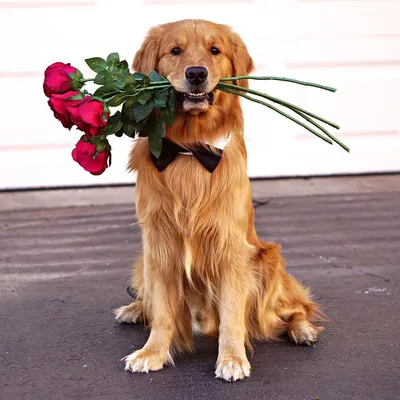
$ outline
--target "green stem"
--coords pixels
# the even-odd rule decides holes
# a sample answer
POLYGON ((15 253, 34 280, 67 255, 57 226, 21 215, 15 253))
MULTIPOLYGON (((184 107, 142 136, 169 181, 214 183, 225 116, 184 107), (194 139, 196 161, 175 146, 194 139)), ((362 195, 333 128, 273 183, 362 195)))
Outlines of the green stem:
POLYGON ((164 84, 164 85, 148 86, 140 89, 143 90, 152 90, 157 89, 155 90, 167 88, 171 87, 171 84, 164 84))
POLYGON ((171 83, 167 80, 165 81, 156 81, 150 82, 150 86, 168 85, 167 84, 170 86, 171 86, 171 83))
POLYGON ((85 82, 94 81, 94 78, 90 78, 86 79, 83 79, 79 80, 79 82, 84 83, 85 82))
POLYGON ((341 147, 348 152, 350 152, 350 148, 339 140, 322 126, 316 122, 314 121, 305 114, 295 109, 292 110, 299 115, 312 124, 323 132, 341 147))
POLYGON ((297 110, 306 114, 337 129, 340 129, 340 126, 334 123, 319 116, 297 106, 272 96, 250 89, 236 85, 222 83, 217 85, 217 89, 220 86, 227 87, 238 91, 242 91, 250 93, 264 98, 279 104, 282 106, 292 109, 297 109, 297 110))
POLYGON ((238 76, 236 77, 232 77, 222 78, 221 77, 220 82, 227 81, 232 81, 244 79, 261 80, 270 80, 283 81, 297 84, 305 86, 310 86, 318 88, 332 92, 336 92, 336 88, 331 87, 314 83, 310 82, 302 81, 288 78, 271 76, 260 76, 262 77, 254 76, 238 76))
POLYGON ((273 106, 272 105, 260 100, 256 99, 253 98, 249 96, 239 92, 231 90, 224 90, 227 92, 247 99, 252 101, 263 105, 275 111, 296 123, 303 127, 326 142, 332 145, 332 141, 314 130, 307 125, 298 120, 286 113, 273 106))
POLYGON ((106 98, 104 98, 104 101, 107 102, 116 94, 121 93, 121 91, 113 91, 115 92, 111 92, 106 94, 106 98))

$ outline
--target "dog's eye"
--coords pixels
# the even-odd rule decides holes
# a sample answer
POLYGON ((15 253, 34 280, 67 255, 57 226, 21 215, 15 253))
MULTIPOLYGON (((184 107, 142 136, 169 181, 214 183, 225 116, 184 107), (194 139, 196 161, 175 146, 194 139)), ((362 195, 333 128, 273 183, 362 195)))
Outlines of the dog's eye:
POLYGON ((170 53, 173 55, 177 55, 181 54, 181 49, 178 47, 176 47, 172 49, 170 53))
POLYGON ((210 50, 213 55, 217 55, 220 54, 220 50, 216 47, 211 47, 211 50, 210 50))

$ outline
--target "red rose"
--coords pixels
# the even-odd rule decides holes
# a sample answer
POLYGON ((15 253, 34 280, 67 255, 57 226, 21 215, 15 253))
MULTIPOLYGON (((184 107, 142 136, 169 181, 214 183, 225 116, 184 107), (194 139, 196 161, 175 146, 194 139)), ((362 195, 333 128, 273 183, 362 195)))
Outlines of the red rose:
POLYGON ((105 147, 105 149, 99 152, 95 159, 93 158, 96 151, 96 145, 81 139, 77 143, 75 148, 72 152, 73 159, 87 171, 94 175, 99 175, 103 173, 108 166, 109 151, 105 147))
POLYGON ((108 109, 103 102, 96 100, 91 100, 90 95, 79 102, 74 104, 69 107, 69 111, 71 120, 78 128, 87 134, 94 136, 98 135, 101 130, 106 126, 109 113, 108 109))
POLYGON ((44 92, 47 97, 50 97, 54 94, 61 94, 82 87, 83 83, 79 83, 78 79, 82 77, 81 72, 77 69, 69 64, 65 64, 61 62, 56 62, 49 66, 45 71, 44 75, 45 77, 43 86, 44 92))
POLYGON ((67 100, 67 99, 80 93, 79 91, 70 91, 63 94, 53 94, 50 98, 48 102, 50 107, 54 113, 55 118, 61 121, 62 125, 66 128, 70 129, 75 123, 71 120, 71 116, 69 110, 71 106, 80 102, 82 100, 67 100))

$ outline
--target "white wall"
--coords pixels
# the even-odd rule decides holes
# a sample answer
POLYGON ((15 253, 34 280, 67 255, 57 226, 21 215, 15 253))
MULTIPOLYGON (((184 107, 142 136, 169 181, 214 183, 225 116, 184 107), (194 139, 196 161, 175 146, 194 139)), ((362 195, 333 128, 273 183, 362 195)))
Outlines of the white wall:
POLYGON ((101 176, 93 177, 72 161, 70 153, 81 133, 75 131, 66 131, 53 117, 42 92, 43 70, 54 61, 70 62, 90 76, 83 59, 93 56, 104 56, 115 50, 130 63, 149 26, 184 18, 202 18, 229 24, 243 36, 257 65, 256 74, 278 75, 313 81, 339 88, 335 94, 284 83, 252 83, 253 88, 259 87, 277 96, 300 105, 341 124, 342 128, 336 135, 352 148, 349 155, 337 146, 331 147, 286 119, 256 104, 244 104, 246 120, 246 134, 249 153, 249 174, 254 177, 267 176, 308 175, 386 171, 400 171, 400 2, 393 0, 252 0, 136 0, 0 1, 0 108, 3 117, 0 126, 0 189, 9 188, 63 186, 134 182, 134 176, 127 174, 125 167, 130 141, 126 139, 113 139, 113 166, 101 176))

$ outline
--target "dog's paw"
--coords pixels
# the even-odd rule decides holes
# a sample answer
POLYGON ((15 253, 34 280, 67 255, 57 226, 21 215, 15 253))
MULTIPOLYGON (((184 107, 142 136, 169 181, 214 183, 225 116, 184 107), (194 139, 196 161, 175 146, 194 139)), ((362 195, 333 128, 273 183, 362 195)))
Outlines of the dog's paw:
POLYGON ((289 326, 288 331, 289 336, 294 343, 298 345, 306 345, 310 346, 318 340, 319 333, 323 328, 315 326, 306 320, 298 321, 293 324, 289 326))
POLYGON ((174 365, 173 361, 169 353, 165 357, 161 356, 158 352, 154 352, 142 349, 141 349, 123 358, 122 361, 125 361, 125 370, 127 371, 141 373, 147 373, 150 371, 156 371, 162 369, 164 365, 168 363, 174 365))
POLYGON ((228 357, 217 361, 215 374, 217 378, 220 378, 230 382, 240 380, 250 376, 250 372, 251 368, 250 364, 247 359, 243 359, 236 357, 228 357))
POLYGON ((115 318, 117 320, 121 323, 137 323, 142 321, 142 302, 140 301, 135 301, 128 305, 117 308, 119 309, 114 310, 115 318))

